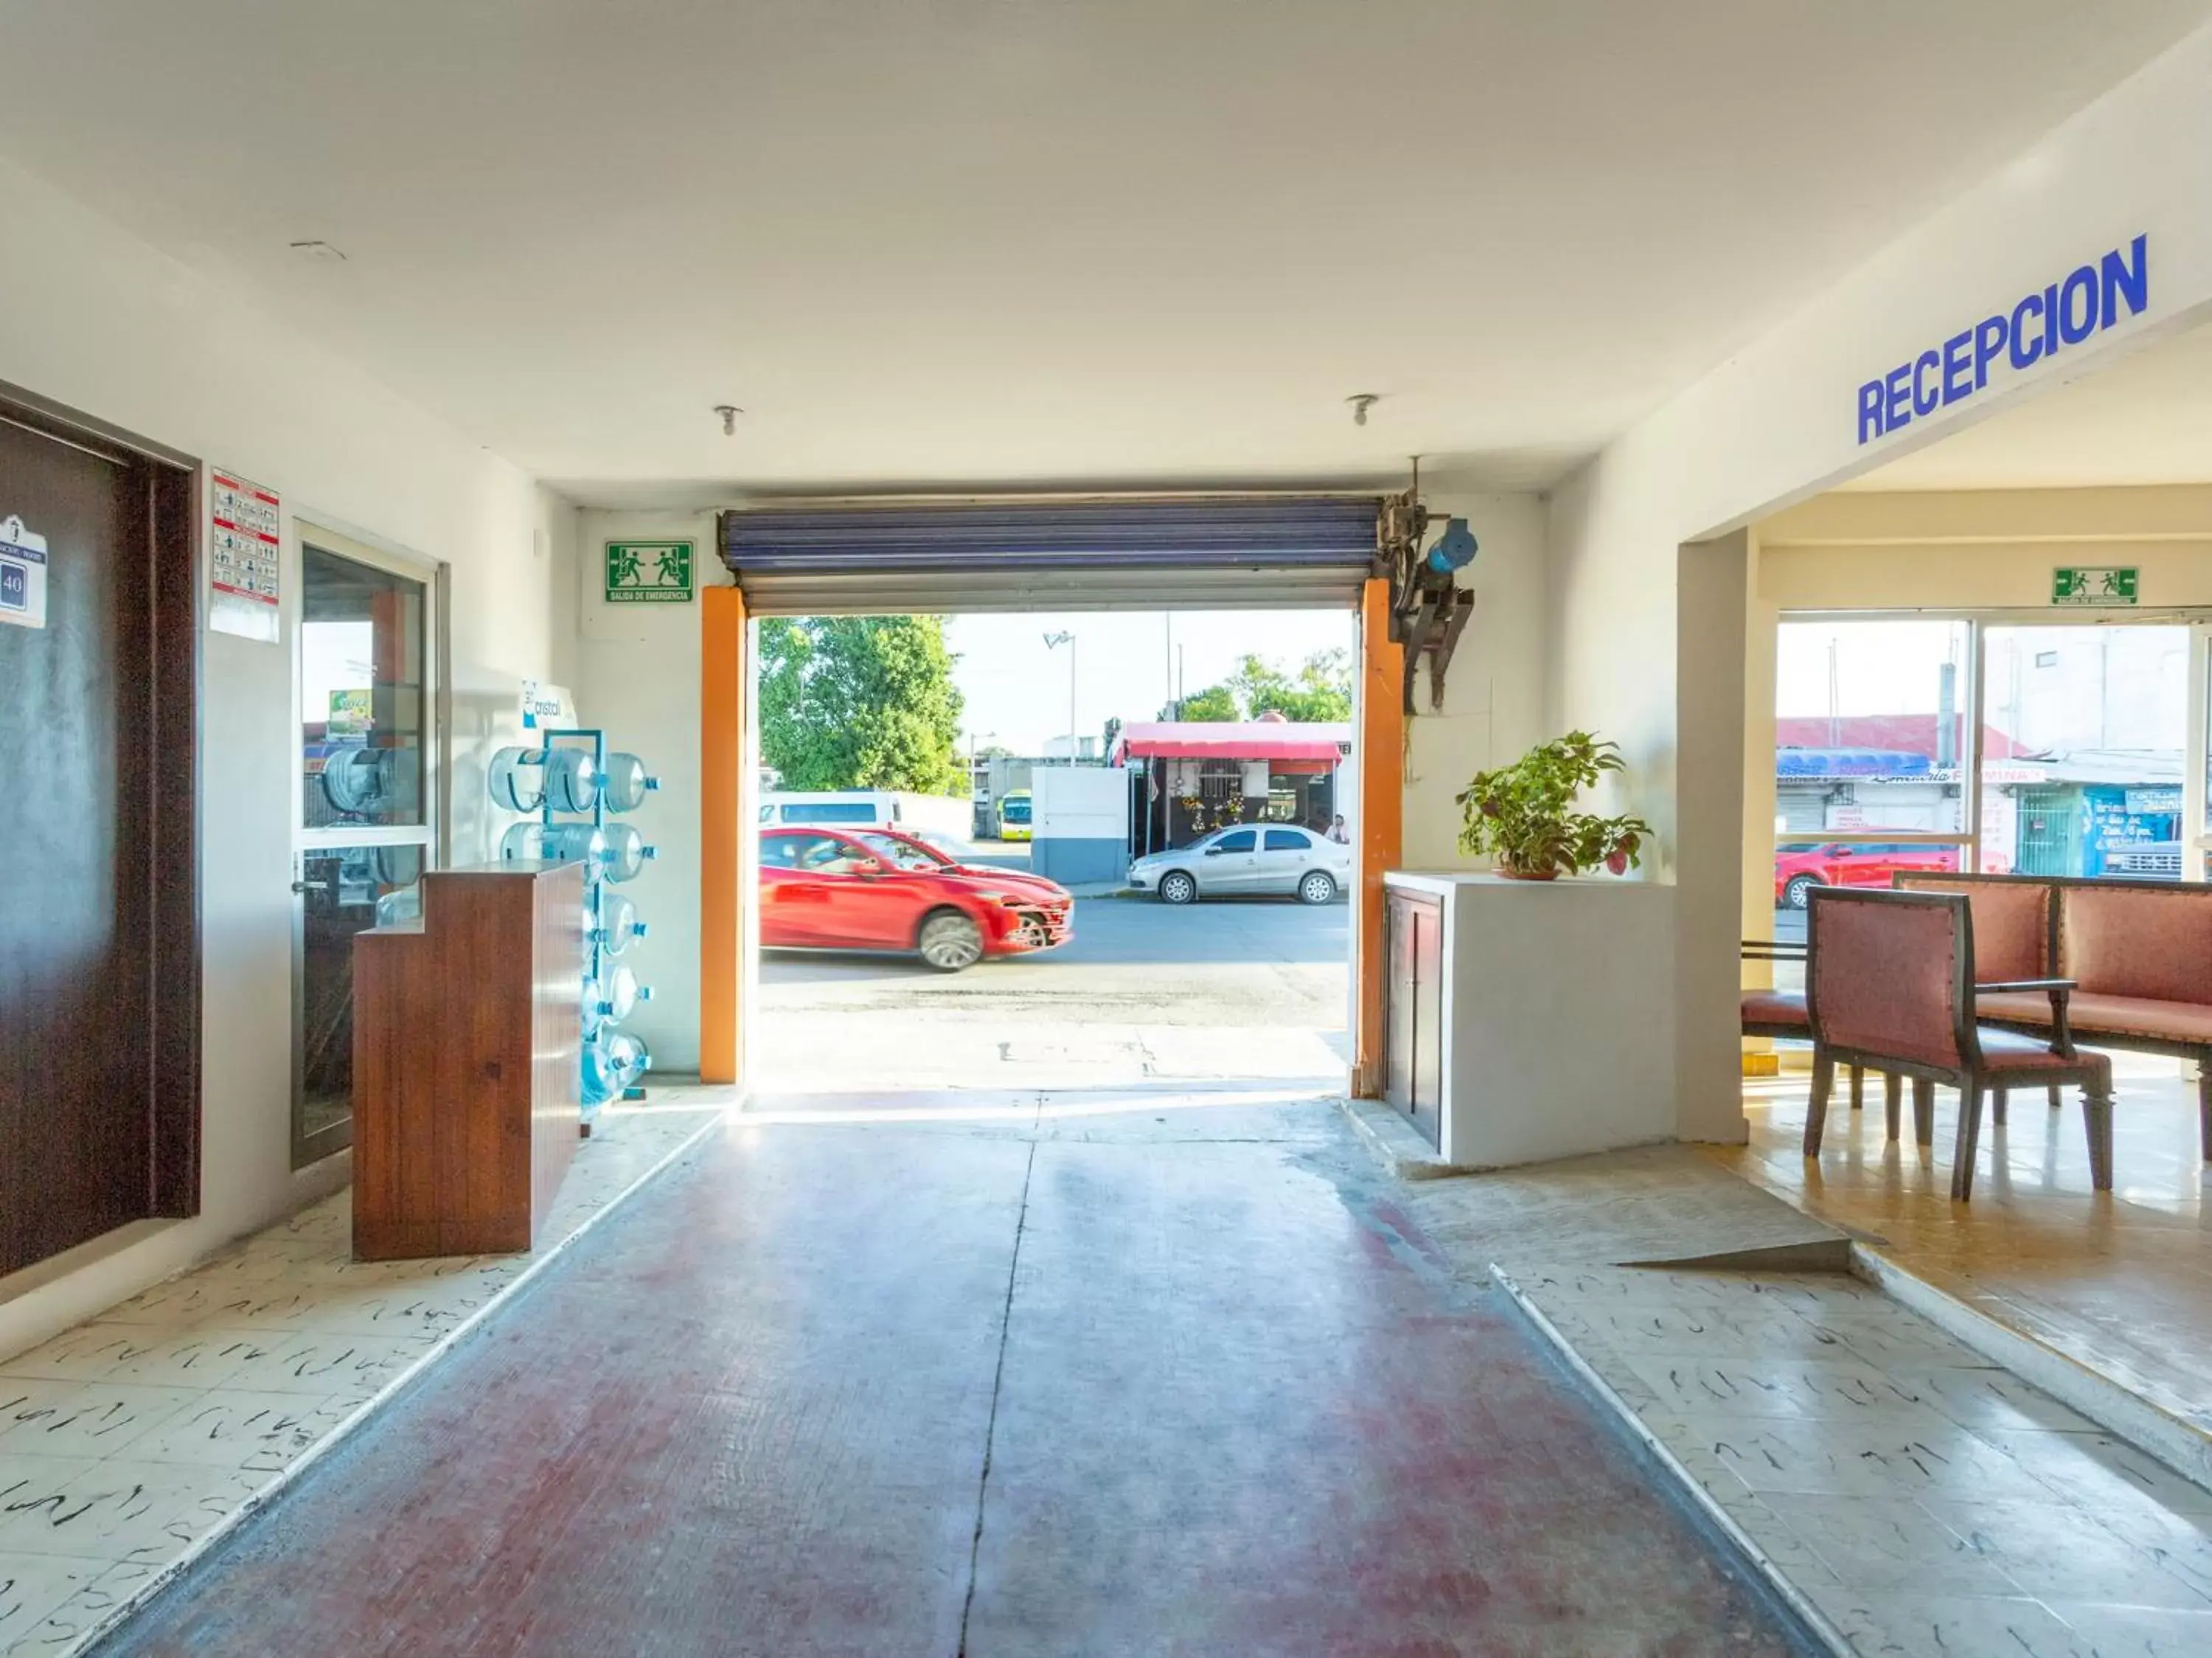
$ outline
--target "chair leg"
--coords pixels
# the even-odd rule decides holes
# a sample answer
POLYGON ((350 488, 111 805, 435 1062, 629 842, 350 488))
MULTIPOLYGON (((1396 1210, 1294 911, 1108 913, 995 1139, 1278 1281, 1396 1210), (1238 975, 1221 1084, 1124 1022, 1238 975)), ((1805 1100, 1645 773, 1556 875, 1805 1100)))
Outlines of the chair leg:
POLYGON ((1979 1125, 1984 1090, 1977 1080, 1961 1089, 1950 1196, 1955 1202, 1968 1202, 1978 1155, 1979 1125))
POLYGON ((1835 1064, 1828 1056, 1816 1049, 1812 1070, 1811 1092, 1804 1134, 1804 1155, 1816 1158, 1820 1151, 1826 1117, 1833 1085, 1835 1064))
POLYGON ((2112 1186, 2112 1100, 2110 1094, 2094 1094, 2085 1090, 2083 1096, 2084 1113, 2094 1189, 2109 1192, 2112 1186))
POLYGON ((1912 1082, 1916 1139, 1922 1147, 1931 1146, 1933 1142, 1935 1113, 1934 1082, 1925 1078, 1914 1078, 1912 1082))
POLYGON ((1898 1073, 1890 1072, 1883 1074, 1887 1141, 1894 1143, 1899 1138, 1902 1078, 1898 1073))
POLYGON ((2199 1058, 2200 1146, 2203 1160, 2212 1164, 2212 1055, 2199 1058))
POLYGON ((1849 1108, 1856 1112, 1863 1109, 1864 1101, 1864 1068, 1855 1064, 1848 1067, 1849 1081, 1849 1108))
POLYGON ((2063 1106, 2063 1089, 2060 1085, 2051 1084, 2047 1088, 2048 1107, 2052 1110, 2061 1109, 2063 1106))
POLYGON ((1992 1090, 1991 1104, 1992 1121, 1996 1126, 2002 1127, 2008 1125, 2008 1090, 2002 1087, 1994 1087, 1992 1090))

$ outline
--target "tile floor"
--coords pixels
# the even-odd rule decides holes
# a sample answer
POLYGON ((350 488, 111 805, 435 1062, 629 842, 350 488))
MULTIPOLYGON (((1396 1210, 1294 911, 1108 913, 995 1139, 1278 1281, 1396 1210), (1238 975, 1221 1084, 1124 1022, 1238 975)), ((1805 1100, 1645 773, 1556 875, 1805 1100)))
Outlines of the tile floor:
POLYGON ((2172 1658, 2212 1652, 2212 1493, 2183 1480, 1968 1350, 1871 1287, 1843 1275, 1766 1276, 1593 1266, 1505 1265, 1500 1274, 1851 1651, 1920 1658, 2172 1658))
POLYGON ((559 1250, 722 1114, 724 1091, 656 1088, 653 1103, 606 1112, 602 1131, 582 1146, 534 1255, 368 1264, 349 1259, 349 1194, 340 1193, 40 1346, 0 1360, 0 1658, 58 1658, 75 1651, 277 1489, 559 1250))
POLYGON ((1887 1142, 1879 1082, 1869 1077, 1867 1108, 1852 1113, 1840 1100, 1831 1110, 1822 1156, 1811 1163, 1801 1153, 1808 1091, 1802 1074, 1746 1086, 1751 1143, 1710 1155, 1813 1216, 1842 1228, 1919 1277, 2212 1434, 2212 1218, 2206 1210, 2193 1080, 2179 1076, 2175 1060, 2116 1054, 2115 1191, 2093 1192, 2078 1102, 2051 1112, 2039 1094, 2014 1099, 2008 1129, 1984 1128, 1986 1149, 1970 1204, 1954 1205, 1948 1197, 1956 1096, 1939 1089, 1935 1145, 1924 1151, 1912 1141, 1908 1097, 1902 1143, 1887 1142))

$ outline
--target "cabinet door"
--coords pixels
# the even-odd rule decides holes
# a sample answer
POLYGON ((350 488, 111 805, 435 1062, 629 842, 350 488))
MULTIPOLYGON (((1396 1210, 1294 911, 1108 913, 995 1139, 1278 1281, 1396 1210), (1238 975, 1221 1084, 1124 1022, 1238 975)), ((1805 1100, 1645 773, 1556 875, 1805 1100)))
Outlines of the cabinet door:
POLYGON ((1386 944, 1384 1099, 1387 1104, 1410 1113, 1413 1108, 1413 1090, 1415 905, 1403 894, 1391 893, 1386 905, 1386 944))
POLYGON ((1412 912, 1413 1041, 1410 1112, 1431 1144, 1441 1145, 1442 1000, 1441 987, 1441 907, 1431 901, 1415 905, 1412 912))

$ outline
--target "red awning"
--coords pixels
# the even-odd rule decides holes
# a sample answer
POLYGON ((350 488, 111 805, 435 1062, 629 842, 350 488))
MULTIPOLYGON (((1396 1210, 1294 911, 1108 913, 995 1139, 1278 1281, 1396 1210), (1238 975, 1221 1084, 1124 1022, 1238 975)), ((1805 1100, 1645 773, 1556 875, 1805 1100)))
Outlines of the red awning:
POLYGON ((1297 723, 1277 721, 1246 722, 1139 722, 1125 725, 1120 732, 1114 753, 1115 760, 1157 758, 1237 760, 1285 760, 1337 762, 1347 754, 1352 731, 1349 723, 1297 723))

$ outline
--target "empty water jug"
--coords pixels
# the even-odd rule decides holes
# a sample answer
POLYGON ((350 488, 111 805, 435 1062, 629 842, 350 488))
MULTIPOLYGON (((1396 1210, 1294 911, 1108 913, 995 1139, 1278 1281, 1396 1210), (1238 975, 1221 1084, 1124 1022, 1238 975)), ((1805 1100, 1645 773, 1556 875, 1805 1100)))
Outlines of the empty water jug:
POLYGON ((590 823, 546 824, 528 822, 512 825, 502 836, 500 847, 501 859, 586 863, 587 880, 598 880, 607 865, 607 843, 602 832, 590 823))
POLYGON ((544 801, 545 773, 544 752, 540 749, 507 747, 495 752, 488 771, 488 784, 494 802, 505 809, 523 813, 538 812, 544 801))
POLYGON ((556 747, 549 751, 545 766, 545 798, 556 813, 588 813, 595 808, 600 785, 600 775, 590 750, 572 747, 556 747))
POLYGON ((608 956, 618 956, 647 935, 647 924, 639 920, 635 905, 625 896, 610 892, 601 899, 598 924, 593 934, 593 940, 608 956))
POLYGON ((656 856, 656 849, 644 843, 636 829, 627 824, 609 824, 601 832, 604 842, 604 865, 607 879, 620 883, 635 878, 645 862, 656 856))
POLYGON ((637 809, 647 793, 659 789, 660 780, 647 774, 641 759, 631 753, 607 753, 600 782, 601 794, 610 811, 624 814, 637 809))

